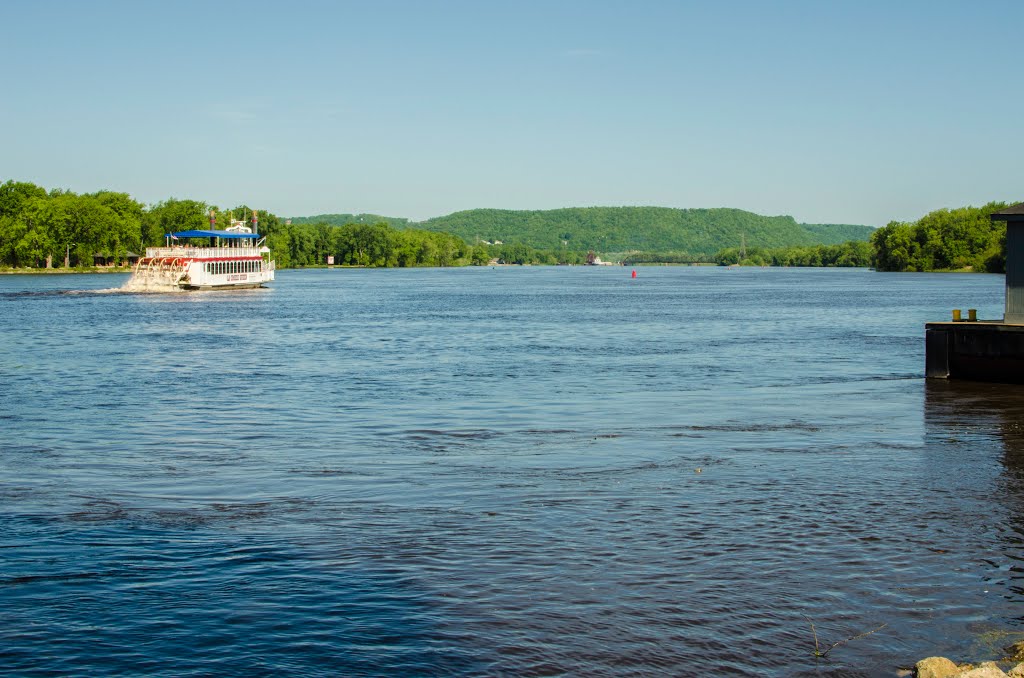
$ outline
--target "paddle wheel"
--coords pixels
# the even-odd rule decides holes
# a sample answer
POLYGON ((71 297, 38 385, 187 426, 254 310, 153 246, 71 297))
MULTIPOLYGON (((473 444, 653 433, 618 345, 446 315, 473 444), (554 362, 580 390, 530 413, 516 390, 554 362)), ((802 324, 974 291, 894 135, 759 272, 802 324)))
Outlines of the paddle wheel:
POLYGON ((160 256, 140 258, 133 271, 135 279, 144 284, 158 286, 176 286, 189 283, 188 268, 192 260, 184 257, 160 256))

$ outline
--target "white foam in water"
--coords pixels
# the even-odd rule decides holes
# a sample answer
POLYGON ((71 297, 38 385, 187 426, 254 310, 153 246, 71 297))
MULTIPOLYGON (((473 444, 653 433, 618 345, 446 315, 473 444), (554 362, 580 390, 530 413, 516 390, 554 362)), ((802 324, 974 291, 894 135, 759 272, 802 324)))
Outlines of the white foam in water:
POLYGON ((184 291, 174 282, 168 276, 160 276, 145 272, 135 271, 126 283, 118 291, 127 292, 175 293, 184 291))

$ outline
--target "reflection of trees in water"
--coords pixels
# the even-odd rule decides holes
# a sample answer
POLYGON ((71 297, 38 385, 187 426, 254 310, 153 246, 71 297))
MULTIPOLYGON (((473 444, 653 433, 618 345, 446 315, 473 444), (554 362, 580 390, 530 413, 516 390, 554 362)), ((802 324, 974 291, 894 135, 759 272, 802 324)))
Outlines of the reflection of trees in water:
MULTIPOLYGON (((996 481, 988 490, 993 501, 1002 505, 1001 516, 993 516, 994 521, 1003 518, 1003 524, 994 526, 998 541, 999 554, 976 554, 984 559, 989 555, 1000 560, 992 563, 1010 580, 1009 590, 1016 596, 1024 596, 1024 390, 1022 386, 959 381, 927 380, 925 394, 925 438, 929 448, 947 445, 955 441, 954 450, 964 452, 997 444, 1001 452, 998 459, 1001 465, 996 481)), ((968 453, 963 455, 964 464, 979 463, 974 455, 968 453)), ((963 473, 970 474, 972 469, 964 468, 963 473)))

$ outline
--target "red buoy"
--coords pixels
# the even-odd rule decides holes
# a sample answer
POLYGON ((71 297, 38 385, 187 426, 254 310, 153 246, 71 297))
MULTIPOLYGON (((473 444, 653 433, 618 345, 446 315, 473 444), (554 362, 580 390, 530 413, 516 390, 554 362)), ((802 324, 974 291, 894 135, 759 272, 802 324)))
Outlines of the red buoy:
POLYGON ((635 269, 633 269, 632 272, 631 276, 632 278, 636 278, 637 277, 637 273, 635 269))

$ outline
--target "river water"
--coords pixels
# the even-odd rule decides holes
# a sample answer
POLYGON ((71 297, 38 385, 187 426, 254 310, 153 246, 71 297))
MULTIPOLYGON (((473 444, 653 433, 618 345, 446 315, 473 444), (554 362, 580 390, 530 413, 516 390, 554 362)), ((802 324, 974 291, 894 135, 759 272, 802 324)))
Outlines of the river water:
POLYGON ((686 267, 600 268, 524 268, 281 271, 269 290, 134 295, 117 291, 125 276, 0 276, 0 672, 22 675, 465 675, 888 676, 928 655, 992 659, 1002 645, 1024 637, 1024 402, 1020 387, 924 382, 923 324, 971 306, 983 317, 1002 316, 1003 277, 979 275, 882 274, 865 270, 686 267), (821 648, 878 629, 815 658, 812 622, 821 648))

